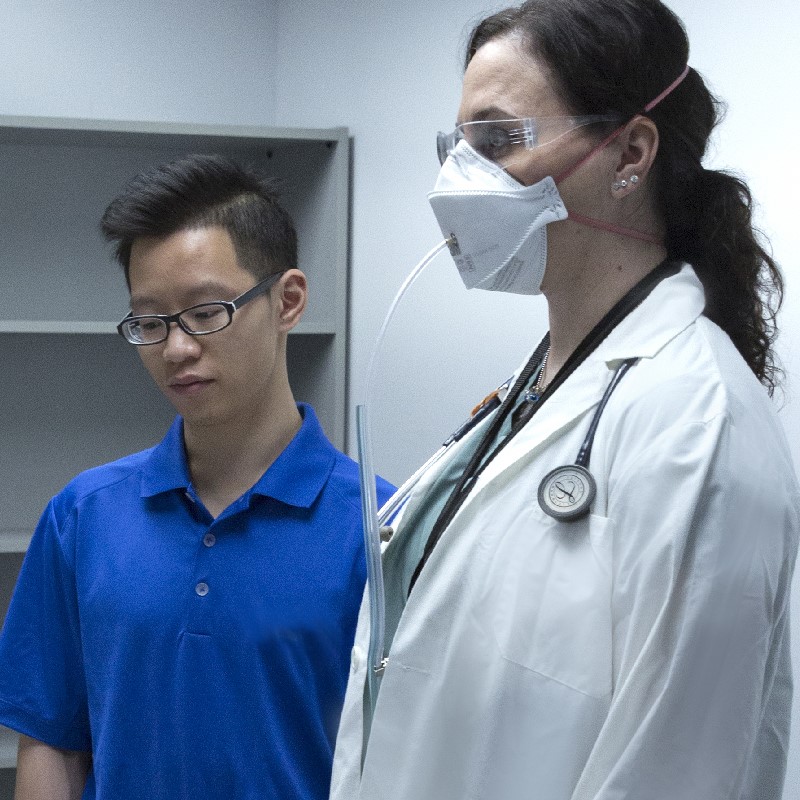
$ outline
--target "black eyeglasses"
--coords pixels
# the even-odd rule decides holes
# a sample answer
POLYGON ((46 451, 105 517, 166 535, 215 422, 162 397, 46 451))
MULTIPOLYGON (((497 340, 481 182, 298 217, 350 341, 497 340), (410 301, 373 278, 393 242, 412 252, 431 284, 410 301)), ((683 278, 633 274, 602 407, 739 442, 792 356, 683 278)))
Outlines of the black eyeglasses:
POLYGON ((234 312, 253 299, 267 292, 278 279, 284 274, 284 270, 266 278, 247 291, 231 301, 218 301, 198 304, 171 315, 134 315, 130 313, 117 325, 117 331, 129 343, 138 346, 152 345, 165 341, 168 337, 171 323, 176 323, 185 333, 195 336, 206 335, 222 330, 231 324, 234 312))

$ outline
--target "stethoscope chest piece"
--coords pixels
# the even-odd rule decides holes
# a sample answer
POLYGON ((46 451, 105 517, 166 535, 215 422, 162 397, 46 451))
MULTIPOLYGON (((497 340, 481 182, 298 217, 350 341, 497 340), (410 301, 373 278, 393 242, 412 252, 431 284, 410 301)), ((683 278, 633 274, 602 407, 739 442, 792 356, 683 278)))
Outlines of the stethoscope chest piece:
POLYGON ((569 521, 578 519, 588 514, 596 493, 596 483, 589 471, 578 463, 555 468, 544 477, 539 486, 538 495, 539 505, 546 514, 558 520, 569 521))

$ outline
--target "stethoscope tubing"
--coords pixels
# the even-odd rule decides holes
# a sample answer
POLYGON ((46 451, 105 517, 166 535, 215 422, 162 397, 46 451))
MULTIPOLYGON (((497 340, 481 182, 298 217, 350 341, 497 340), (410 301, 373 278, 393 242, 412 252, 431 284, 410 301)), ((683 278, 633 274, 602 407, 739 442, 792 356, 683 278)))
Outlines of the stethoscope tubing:
POLYGON ((624 361, 618 366, 610 383, 606 389, 599 403, 591 422, 586 436, 579 451, 575 464, 583 467, 588 468, 589 461, 596 431, 603 412, 612 394, 621 380, 629 369, 638 361, 638 358, 631 358, 624 361))
POLYGON ((537 496, 540 507, 544 513, 560 522, 574 522, 588 515, 596 496, 597 484, 588 468, 591 451, 598 426, 604 410, 612 394, 626 373, 639 359, 633 358, 624 361, 618 366, 595 411, 575 462, 569 465, 563 465, 550 470, 542 479, 539 485, 537 496))

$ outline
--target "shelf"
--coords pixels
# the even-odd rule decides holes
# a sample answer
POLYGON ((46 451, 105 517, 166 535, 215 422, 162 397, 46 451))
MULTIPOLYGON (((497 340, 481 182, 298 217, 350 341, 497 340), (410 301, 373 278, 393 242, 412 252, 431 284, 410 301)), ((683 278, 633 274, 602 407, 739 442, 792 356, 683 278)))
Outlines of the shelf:
POLYGON ((0 769, 16 768, 18 736, 16 732, 2 726, 0 726, 0 769))
MULTIPOLYGON (((309 302, 302 321, 290 336, 290 374, 297 399, 313 402, 327 435, 342 450, 346 441, 347 284, 350 144, 346 128, 307 129, 112 120, 37 118, 0 115, 0 231, 0 334, 30 336, 30 345, 44 349, 50 336, 115 335, 117 322, 128 312, 128 293, 121 267, 114 262, 112 249, 103 239, 98 225, 106 206, 139 171, 190 153, 219 153, 255 167, 276 179, 281 201, 294 220, 298 233, 299 266, 309 278, 309 302)), ((28 368, 22 360, 20 367, 29 392, 60 398, 64 395, 45 374, 28 368)), ((63 347, 62 356, 73 361, 75 371, 87 372, 100 352, 89 352, 87 360, 63 347)), ((70 388, 79 392, 78 377, 71 377, 70 388)), ((37 483, 51 489, 47 477, 37 483)), ((0 514, 5 490, 0 487, 0 514)), ((107 377, 114 383, 118 379, 109 371, 107 377)))
POLYGON ((282 127, 268 128, 257 126, 213 125, 191 123, 120 120, 105 120, 81 118, 25 117, 8 115, 0 117, 0 144, 36 141, 51 146, 61 146, 65 144, 90 145, 97 144, 115 148, 129 144, 139 144, 148 137, 159 139, 170 138, 173 142, 192 144, 213 142, 218 145, 237 145, 251 140, 262 146, 267 142, 271 147, 292 146, 299 141, 339 142, 347 140, 348 132, 346 128, 340 127, 322 129, 282 127))
MULTIPOLYGON (((345 448, 350 145, 346 128, 308 129, 0 116, 0 365, 5 387, 0 405, 0 522, 0 621, 4 618, 32 533, 48 500, 79 472, 158 443, 176 413, 153 384, 136 351, 116 335, 116 325, 128 310, 128 293, 123 273, 98 227, 105 207, 138 172, 192 153, 221 153, 274 177, 282 204, 293 218, 298 234, 298 264, 309 279, 309 301, 303 320, 290 335, 287 348, 289 379, 296 399, 312 403, 329 438, 341 449, 345 448)), ((12 783, 18 736, 0 726, 0 797, 12 783)))
MULTIPOLYGON (((59 335, 80 334, 110 334, 117 335, 117 322, 89 321, 35 320, 6 320, 0 320, 0 334, 55 334, 59 335)), ((308 321, 302 320, 299 325, 288 335, 335 335, 336 331, 327 326, 319 324, 313 320, 308 321)))
POLYGON ((73 321, 37 320, 6 320, 0 320, 0 334, 116 334, 116 323, 108 322, 73 321))
POLYGON ((25 553, 31 540, 33 533, 32 529, 14 528, 0 528, 0 554, 18 554, 25 553))
POLYGON ((49 499, 80 471, 156 444, 163 436, 176 413, 150 380, 135 349, 116 336, 12 333, 0 336, 0 371, 5 377, 0 430, 4 456, 0 460, 0 520, 5 530, 32 531, 49 499))
MULTIPOLYGON (((343 129, 297 132, 290 129, 241 128, 230 126, 160 126, 149 123, 109 123, 92 130, 97 121, 72 120, 74 127, 55 131, 56 120, 31 120, 29 127, 20 127, 21 119, 0 117, 0 184, 6 187, 0 197, 0 285, 0 318, 8 324, 48 325, 53 321, 73 322, 85 326, 79 332, 91 332, 98 318, 118 322, 128 310, 128 295, 121 267, 114 262, 111 247, 104 242, 98 225, 106 206, 137 172, 193 152, 219 152, 260 169, 277 180, 282 202, 293 218, 298 231, 299 265, 309 278, 310 294, 305 323, 309 332, 330 331, 344 335, 346 315, 348 142, 343 129)), ((27 327, 16 330, 38 332, 41 328, 27 327)), ((57 326, 48 332, 62 332, 57 326)))

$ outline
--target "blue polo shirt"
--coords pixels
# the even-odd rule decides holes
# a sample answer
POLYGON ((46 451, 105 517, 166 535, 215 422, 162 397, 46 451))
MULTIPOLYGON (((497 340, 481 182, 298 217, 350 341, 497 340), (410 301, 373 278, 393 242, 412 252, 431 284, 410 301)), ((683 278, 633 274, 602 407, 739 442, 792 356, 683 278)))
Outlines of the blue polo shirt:
MULTIPOLYGON (((329 444, 310 406, 298 405, 304 420, 296 436, 254 487, 213 520, 191 487, 179 417, 159 446, 81 474, 48 504, 31 542, 0 639, 0 723, 56 747, 93 752, 93 770, 83 797, 103 800, 213 798, 221 800, 327 798, 334 741, 348 675, 350 651, 365 580, 365 568, 357 465, 329 444)), ((386 500, 392 487, 379 480, 379 498, 386 500)))

